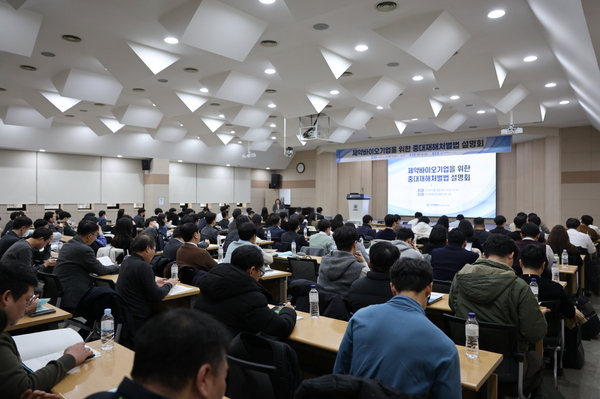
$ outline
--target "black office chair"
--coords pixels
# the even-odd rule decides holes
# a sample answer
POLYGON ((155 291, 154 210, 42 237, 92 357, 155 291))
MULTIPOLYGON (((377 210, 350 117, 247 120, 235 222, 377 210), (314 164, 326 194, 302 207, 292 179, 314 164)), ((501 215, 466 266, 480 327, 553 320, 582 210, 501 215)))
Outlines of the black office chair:
POLYGON ((39 271, 37 273, 38 279, 44 282, 44 286, 42 292, 42 298, 50 298, 49 303, 55 306, 60 308, 61 303, 64 292, 61 285, 60 281, 56 275, 39 271))
POLYGON ((554 382, 556 388, 557 384, 558 369, 562 369, 562 363, 564 351, 564 344, 565 340, 564 333, 564 318, 560 311, 560 300, 553 300, 551 301, 541 301, 540 305, 550 309, 550 312, 546 313, 545 316, 547 323, 547 333, 543 340, 543 348, 553 351, 553 364, 554 382))
POLYGON ((119 294, 106 285, 101 287, 94 287, 87 291, 80 300, 76 309, 79 314, 87 320, 94 320, 93 326, 88 336, 85 341, 88 342, 95 336, 100 336, 100 322, 104 313, 104 309, 110 308, 114 319, 114 333, 115 331, 114 341, 120 343, 123 326, 127 319, 125 311, 119 299, 119 294))
POLYGON ((432 291, 435 292, 441 293, 445 293, 449 294, 450 292, 450 288, 452 283, 451 281, 439 280, 434 279, 433 282, 433 286, 432 291))
POLYGON ((304 279, 312 281, 316 283, 318 278, 319 266, 315 259, 300 259, 288 257, 288 270, 293 274, 288 277, 288 283, 298 279, 304 279))
MULTIPOLYGON (((506 396, 518 397, 524 399, 523 391, 524 353, 518 352, 518 332, 516 326, 512 325, 500 324, 483 322, 479 321, 479 349, 502 354, 503 359, 499 366, 495 369, 494 373, 498 375, 499 387, 499 397, 506 396)), ((450 315, 443 314, 446 333, 452 340, 455 344, 464 346, 466 341, 465 334, 465 319, 450 315)))
POLYGON ((322 256, 320 257, 327 255, 327 250, 323 248, 319 248, 313 247, 304 246, 300 248, 300 252, 307 254, 305 255, 316 256, 322 256))
POLYGON ((274 250, 275 248, 277 251, 278 252, 286 252, 291 250, 291 243, 275 242, 274 243, 272 246, 274 250))
POLYGON ((277 399, 272 382, 277 380, 277 368, 274 366, 260 364, 238 359, 228 355, 227 357, 228 361, 227 384, 226 396, 232 399, 277 399))
POLYGON ((114 290, 116 289, 116 285, 114 281, 110 279, 102 278, 93 273, 89 273, 90 277, 93 279, 94 285, 94 286, 99 287, 106 287, 110 288, 114 290))
POLYGON ((179 279, 181 283, 189 285, 192 285, 194 278, 196 274, 196 270, 194 268, 187 266, 185 266, 180 268, 179 273, 179 279))

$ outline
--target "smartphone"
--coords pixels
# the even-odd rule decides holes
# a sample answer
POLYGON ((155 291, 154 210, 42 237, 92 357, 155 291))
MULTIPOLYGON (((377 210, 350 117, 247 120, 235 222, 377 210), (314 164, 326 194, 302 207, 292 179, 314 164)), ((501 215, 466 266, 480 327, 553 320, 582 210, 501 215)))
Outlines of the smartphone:
POLYGON ((28 315, 28 316, 33 317, 35 317, 47 314, 55 313, 57 311, 54 309, 42 309, 28 315))

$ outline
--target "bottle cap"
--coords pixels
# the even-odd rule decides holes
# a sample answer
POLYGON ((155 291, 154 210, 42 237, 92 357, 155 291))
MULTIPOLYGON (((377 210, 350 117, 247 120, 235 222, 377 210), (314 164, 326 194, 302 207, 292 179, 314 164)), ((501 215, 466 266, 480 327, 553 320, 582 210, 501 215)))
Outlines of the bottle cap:
POLYGON ((316 289, 316 285, 311 285, 311 289, 316 289))
POLYGON ((112 309, 108 308, 104 310, 104 314, 111 314, 111 310, 112 309))
POLYGON ((531 278, 531 282, 536 282, 536 278, 531 278))
POLYGON ((177 263, 177 261, 173 261, 172 264, 172 265, 176 265, 177 263))
POLYGON ((474 318, 476 317, 476 313, 472 312, 471 312, 469 313, 468 314, 469 318, 474 318))

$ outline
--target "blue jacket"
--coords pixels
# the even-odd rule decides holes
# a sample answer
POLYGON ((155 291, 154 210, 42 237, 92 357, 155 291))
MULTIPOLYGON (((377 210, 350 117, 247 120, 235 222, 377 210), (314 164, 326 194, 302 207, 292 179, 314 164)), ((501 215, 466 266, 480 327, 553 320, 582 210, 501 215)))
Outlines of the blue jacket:
POLYGON ((460 366, 458 352, 453 342, 426 317, 424 309, 414 299, 399 295, 394 297, 384 304, 374 305, 361 309, 350 319, 334 365, 334 374, 345 374, 381 380, 385 384, 405 392, 420 395, 426 399, 432 393, 432 398, 457 399, 461 398, 460 366))
POLYGON ((433 268, 433 273, 434 279, 439 280, 452 281, 455 275, 464 265, 474 263, 478 258, 478 254, 467 250, 456 244, 449 244, 444 247, 435 249, 431 251, 431 264, 433 268))

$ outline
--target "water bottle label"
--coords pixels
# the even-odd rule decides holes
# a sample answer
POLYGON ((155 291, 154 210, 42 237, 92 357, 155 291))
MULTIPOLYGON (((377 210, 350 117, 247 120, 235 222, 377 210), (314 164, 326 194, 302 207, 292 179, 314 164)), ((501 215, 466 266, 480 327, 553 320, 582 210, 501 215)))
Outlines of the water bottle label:
POLYGON ((104 331, 110 331, 114 330, 114 321, 112 320, 105 320, 101 321, 101 330, 104 331))

